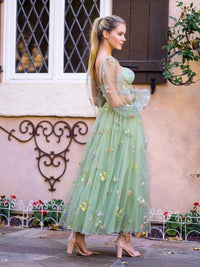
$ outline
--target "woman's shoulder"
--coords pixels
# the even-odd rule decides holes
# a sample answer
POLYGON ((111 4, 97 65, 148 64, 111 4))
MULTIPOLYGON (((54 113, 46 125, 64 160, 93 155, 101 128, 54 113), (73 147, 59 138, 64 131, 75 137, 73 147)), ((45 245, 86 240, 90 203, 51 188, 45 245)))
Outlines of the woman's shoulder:
POLYGON ((104 57, 101 63, 102 66, 109 66, 118 67, 120 66, 119 62, 116 58, 111 55, 107 55, 109 56, 104 57))
POLYGON ((119 63, 117 59, 111 55, 109 55, 105 57, 104 60, 109 61, 107 62, 112 62, 119 63))

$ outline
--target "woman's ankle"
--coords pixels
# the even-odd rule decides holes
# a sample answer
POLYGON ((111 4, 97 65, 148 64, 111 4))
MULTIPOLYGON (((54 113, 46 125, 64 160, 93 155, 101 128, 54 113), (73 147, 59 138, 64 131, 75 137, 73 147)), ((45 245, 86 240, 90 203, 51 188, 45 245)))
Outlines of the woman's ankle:
POLYGON ((130 233, 120 233, 119 239, 120 239, 125 242, 128 243, 130 242, 130 233))

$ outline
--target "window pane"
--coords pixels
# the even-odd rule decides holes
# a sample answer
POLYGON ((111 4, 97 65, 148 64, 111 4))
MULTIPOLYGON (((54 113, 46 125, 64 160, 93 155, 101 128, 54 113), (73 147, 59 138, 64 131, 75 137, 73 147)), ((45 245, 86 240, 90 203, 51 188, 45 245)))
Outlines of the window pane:
POLYGON ((17 0, 17 21, 16 44, 16 56, 15 73, 47 73, 48 71, 49 42, 49 0, 17 0))
POLYGON ((65 0, 65 24, 64 47, 64 73, 75 73, 86 72, 87 68, 89 53, 89 42, 90 30, 93 22, 96 17, 99 17, 100 11, 100 0, 65 0))

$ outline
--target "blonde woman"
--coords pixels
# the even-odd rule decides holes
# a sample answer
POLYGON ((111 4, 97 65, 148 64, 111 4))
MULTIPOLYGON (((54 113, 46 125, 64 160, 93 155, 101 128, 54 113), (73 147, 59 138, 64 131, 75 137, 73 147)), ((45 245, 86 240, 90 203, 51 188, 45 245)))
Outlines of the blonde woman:
POLYGON ((142 121, 140 113, 147 104, 150 98, 149 91, 145 89, 141 90, 133 89, 132 85, 134 78, 134 74, 130 69, 124 68, 118 62, 112 55, 113 49, 121 50, 125 42, 126 24, 124 20, 117 16, 113 15, 102 18, 98 18, 94 21, 91 34, 91 49, 89 61, 88 71, 91 78, 91 86, 93 101, 100 109, 93 127, 85 149, 75 183, 74 189, 66 202, 66 207, 61 222, 67 229, 73 229, 68 241, 68 253, 72 253, 73 248, 76 247, 79 254, 86 256, 93 255, 92 251, 87 250, 85 242, 85 235, 118 233, 119 236, 116 243, 117 253, 117 257, 121 258, 123 249, 130 257, 135 257, 140 256, 140 252, 134 250, 130 237, 130 233, 139 233, 147 230, 148 226, 149 200, 148 194, 149 186, 149 177, 147 167, 147 144, 143 130, 142 121))

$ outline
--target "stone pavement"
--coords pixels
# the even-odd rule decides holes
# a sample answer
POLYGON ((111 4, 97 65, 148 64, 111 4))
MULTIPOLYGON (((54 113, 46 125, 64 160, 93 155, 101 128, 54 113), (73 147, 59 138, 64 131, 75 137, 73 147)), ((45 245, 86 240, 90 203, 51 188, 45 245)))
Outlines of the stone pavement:
POLYGON ((69 233, 65 231, 44 230, 31 228, 30 229, 2 226, 0 228, 0 267, 73 267, 94 267, 98 266, 103 267, 130 266, 139 267, 181 267, 200 266, 200 243, 194 242, 165 241, 151 240, 143 238, 132 238, 132 242, 135 248, 141 252, 141 257, 133 258, 125 256, 120 260, 116 258, 115 247, 116 236, 90 236, 86 238, 87 247, 101 253, 98 255, 94 255, 87 257, 79 256, 75 253, 71 255, 66 255, 67 241, 69 233))

